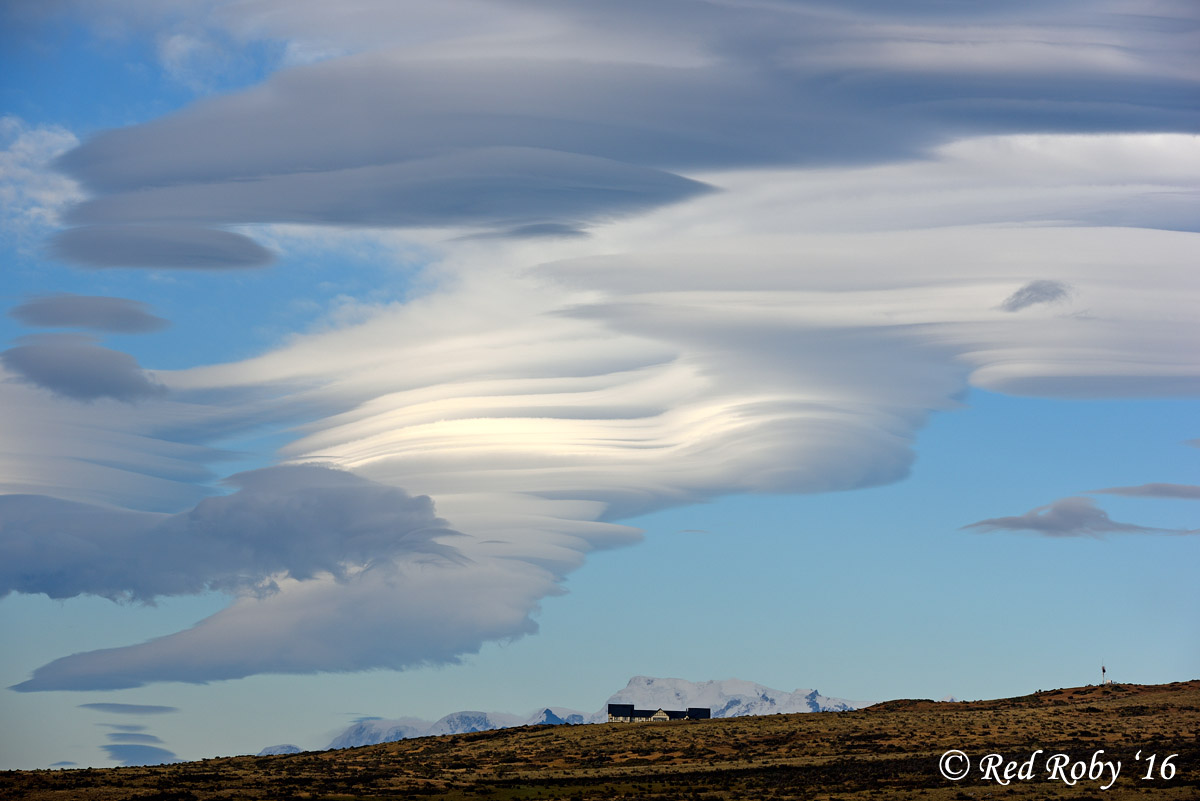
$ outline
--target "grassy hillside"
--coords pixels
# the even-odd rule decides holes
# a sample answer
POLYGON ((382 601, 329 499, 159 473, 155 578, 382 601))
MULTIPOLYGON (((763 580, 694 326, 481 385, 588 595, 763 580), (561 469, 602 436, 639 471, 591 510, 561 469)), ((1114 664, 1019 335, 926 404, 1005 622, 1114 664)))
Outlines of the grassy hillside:
POLYGON ((402 741, 353 749, 267 757, 238 757, 153 767, 0 773, 0 797, 34 801, 88 799, 179 801, 230 799, 371 799, 394 798, 479 799, 880 799, 1069 798, 1074 800, 1144 798, 1186 800, 1200 797, 1200 680, 1164 685, 1116 685, 1048 691, 1018 698, 966 703, 900 700, 857 711, 647 724, 532 727, 402 741), (1120 775, 1109 790, 1100 790, 1111 778, 1083 779, 1073 787, 1046 778, 1045 758, 1059 752, 1086 762, 1101 748, 1105 759, 1122 761, 1120 775), (1035 778, 1006 785, 980 779, 978 761, 992 751, 1022 763, 1040 747, 1035 778), (960 782, 949 781, 939 771, 939 757, 949 749, 960 749, 972 759, 972 772, 960 782), (1158 772, 1169 753, 1175 777, 1165 781, 1158 772), (1144 780, 1150 754, 1157 754, 1154 780, 1144 780))

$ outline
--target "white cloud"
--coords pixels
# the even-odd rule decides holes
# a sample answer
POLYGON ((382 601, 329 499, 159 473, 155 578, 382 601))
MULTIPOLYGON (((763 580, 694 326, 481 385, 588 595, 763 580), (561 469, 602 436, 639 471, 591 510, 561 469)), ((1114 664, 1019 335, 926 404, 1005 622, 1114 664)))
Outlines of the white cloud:
POLYGON ((734 492, 822 492, 903 479, 918 430, 930 412, 953 408, 967 385, 1055 396, 1167 395, 1200 390, 1193 232, 1087 225, 1097 201, 1135 205, 1142 195, 1170 185, 1182 200, 1198 183, 1191 171, 1156 171, 1154 157, 1195 163, 1197 139, 1124 135, 1096 145, 1114 155, 1113 178, 1076 159, 1079 137, 993 138, 955 143, 927 160, 883 167, 705 174, 724 191, 598 229, 590 240, 446 240, 436 290, 405 304, 366 307, 363 321, 298 338, 286 347, 244 362, 158 374, 178 403, 208 402, 180 408, 156 401, 152 414, 200 416, 212 430, 315 408, 283 455, 291 461, 325 460, 371 480, 429 496, 463 536, 452 543, 467 562, 420 569, 395 559, 346 583, 320 578, 288 583, 268 598, 245 598, 191 630, 139 645, 64 658, 43 668, 26 689, 174 679, 196 681, 268 671, 345 670, 446 661, 488 639, 531 632, 530 613, 591 550, 632 542, 638 534, 609 521, 640 512, 734 492), (1073 287, 1069 298, 1008 313, 999 306, 1016 291, 1048 276, 1073 287), (273 649, 253 658, 233 656, 264 636, 273 649), (1061 215, 1065 197, 1077 213, 1068 226, 1044 223, 1061 215), (896 208, 905 215, 903 231, 882 210, 896 208), (1126 180, 1138 163, 1149 165, 1139 181, 1126 180))
POLYGON ((83 199, 84 195, 75 181, 51 169, 50 163, 61 154, 78 146, 79 140, 67 129, 53 125, 32 127, 16 116, 5 116, 0 119, 0 205, 4 211, 0 218, 0 229, 22 247, 30 250, 39 238, 59 224, 60 215, 68 206, 83 199))
POLYGON ((13 687, 19 691, 129 688, 156 681, 207 682, 256 674, 359 670, 384 667, 396 669, 456 661, 463 654, 476 652, 484 641, 515 638, 537 630, 530 616, 540 598, 557 591, 553 575, 532 565, 508 560, 476 561, 453 570, 430 564, 397 563, 378 566, 342 583, 324 577, 302 582, 282 579, 278 592, 262 598, 246 597, 189 629, 134 646, 87 652, 58 659, 36 670, 31 679, 13 687))
MULTIPOLYGON (((427 293, 409 303, 339 310, 346 325, 306 335, 254 360, 157 374, 171 394, 132 411, 104 400, 84 409, 2 381, 0 480, 7 490, 172 512, 196 503, 216 441, 257 425, 294 426, 285 461, 324 460, 379 483, 430 496, 458 532, 460 562, 420 563, 394 552, 368 569, 281 579, 275 594, 244 597, 194 628, 142 644, 69 656, 43 667, 22 689, 121 687, 159 680, 205 681, 261 673, 400 667, 452 660, 489 640, 532 632, 535 608, 590 551, 636 541, 637 533, 612 521, 643 511, 735 492, 823 492, 890 482, 906 476, 915 436, 930 412, 954 408, 967 386, 1054 396, 1200 393, 1194 210, 1200 179, 1199 141, 1193 135, 1089 132, 1191 130, 1196 116, 1180 37, 1104 9, 1087 14, 1096 32, 1078 42, 1077 4, 1031 12, 1027 3, 966 7, 940 22, 919 7, 861 0, 830 10, 807 5, 640 4, 618 12, 590 4, 509 3, 474 6, 489 24, 464 32, 455 6, 251 2, 210 8, 207 22, 246 38, 285 38, 299 66, 261 86, 91 140, 62 162, 102 194, 77 213, 125 228, 76 229, 61 240, 96 263, 145 264, 165 246, 183 263, 202 245, 210 263, 261 262, 266 254, 235 233, 195 227, 283 220, 341 225, 423 225, 411 237, 439 250, 427 293), (477 213, 478 183, 440 184, 482 172, 469 154, 494 147, 532 148, 587 167, 607 159, 585 184, 524 170, 519 218, 477 213), (445 207, 436 218, 376 217, 376 202, 421 164, 445 207), (652 211, 622 202, 631 186, 684 177, 723 189, 652 211), (481 227, 503 230, 507 223, 552 231, 587 223, 591 238, 469 239, 481 227), (1005 313, 1001 304, 1037 281, 1072 287, 1069 296, 1005 313), (853 64, 803 60, 814 42, 836 42, 853 64), (961 48, 962 33, 1000 26, 987 48, 961 48), (338 192, 292 196, 318 179, 338 192), (555 214, 556 194, 566 192, 570 214, 555 214), (623 207, 643 214, 613 221, 623 207)), ((515 177, 489 174, 501 202, 515 177)), ((180 39, 172 51, 183 65, 194 48, 180 39)))

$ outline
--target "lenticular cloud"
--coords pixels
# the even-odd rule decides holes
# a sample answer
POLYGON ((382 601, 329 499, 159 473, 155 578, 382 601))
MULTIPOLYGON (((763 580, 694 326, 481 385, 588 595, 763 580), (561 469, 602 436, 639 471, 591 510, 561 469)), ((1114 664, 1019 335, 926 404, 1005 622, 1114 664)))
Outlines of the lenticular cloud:
MULTIPOLYGON (((728 493, 841 491, 904 479, 928 415, 956 407, 969 387, 1066 399, 1200 394, 1194 209, 1200 186, 1194 104, 1194 55, 1175 38, 1098 11, 1093 43, 1078 44, 1058 11, 1001 3, 946 19, 858 2, 837 13, 794 3, 744 11, 707 3, 670 15, 647 3, 632 20, 567 4, 520 6, 560 35, 540 44, 500 37, 485 54, 451 40, 432 58, 387 52, 368 30, 349 36, 360 54, 281 72, 264 85, 88 141, 59 162, 91 192, 54 245, 61 256, 97 266, 251 267, 272 258, 253 235, 286 243, 297 228, 224 229, 272 222, 343 229, 396 225, 435 254, 424 293, 402 304, 352 307, 348 320, 241 362, 153 373, 165 390, 131 404, 69 401, 71 383, 31 380, 44 363, 0 364, 0 396, 15 415, 0 417, 4 590, 139 599, 219 588, 232 605, 188 629, 147 642, 65 656, 39 668, 18 690, 114 689, 161 681, 201 682, 270 673, 396 669, 453 661, 489 642, 532 634, 538 607, 592 551, 636 542, 640 534, 619 520, 728 493), (288 433, 277 467, 238 477, 234 493, 203 500, 208 464, 232 458, 213 444, 267 431, 288 433), (963 33, 989 40, 964 49, 963 33)), ((373 243, 396 244, 395 232, 370 232, 373 243)))

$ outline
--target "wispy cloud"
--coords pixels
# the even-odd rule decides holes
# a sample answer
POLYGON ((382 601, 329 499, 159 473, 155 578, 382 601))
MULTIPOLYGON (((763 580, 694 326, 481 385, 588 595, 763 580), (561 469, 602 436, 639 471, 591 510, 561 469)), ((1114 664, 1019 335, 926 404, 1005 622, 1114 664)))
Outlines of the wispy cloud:
MULTIPOLYGON (((246 597, 191 629, 144 643, 65 657, 39 668, 22 689, 129 687, 156 681, 212 681, 261 673, 408 667, 457 659, 485 642, 534 632, 532 612, 592 550, 636 541, 637 533, 609 522, 650 510, 734 492, 817 492, 875 485, 904 478, 911 463, 913 440, 930 411, 953 408, 968 385, 1053 395, 1169 394, 1200 378, 1189 309, 1192 255, 1172 233, 1121 228, 1029 227, 1023 221, 1062 202, 1064 187, 1076 187, 1083 206, 1102 183, 1091 160, 1072 160, 1090 139, 1035 137, 958 143, 935 159, 898 166, 809 171, 730 173, 705 178, 727 189, 594 231, 590 240, 457 240, 442 247, 446 287, 402 305, 365 308, 350 324, 304 337, 249 361, 162 374, 175 398, 195 398, 206 430, 301 409, 317 410, 282 453, 298 463, 319 458, 383 485, 430 496, 462 536, 452 543, 467 562, 414 566, 402 561, 337 579, 280 580, 273 595, 246 597), (1075 288, 1104 325, 1066 315, 1013 315, 996 308, 996 299, 1052 270, 1075 288), (864 195, 883 208, 904 207, 912 230, 898 231, 863 210, 864 195), (978 207, 962 200, 961 181, 988 167, 978 207), (951 224, 961 218, 1015 219, 1011 226, 951 224), (1019 178, 1016 167, 1034 162, 1036 179, 1019 178), (1144 265, 1136 277, 1126 267, 1132 258, 1144 265)), ((1127 171, 1153 173, 1196 146, 1185 138, 1167 138, 1156 151, 1132 135, 1101 143, 1127 171)), ((162 400, 145 412, 159 433, 175 412, 162 400)), ((134 564, 119 583, 148 588, 163 576, 138 574, 134 564)), ((1120 173, 1121 192, 1141 191, 1120 173)), ((1094 529, 1123 524, 1092 517, 1094 529)))
POLYGON ((109 758, 119 762, 121 766, 136 766, 166 764, 180 761, 175 753, 160 747, 136 744, 109 744, 100 746, 108 754, 109 758))
POLYGON ((1090 491, 1099 494, 1106 494, 1133 497, 1162 498, 1200 500, 1200 486, 1168 483, 1150 483, 1141 485, 1105 488, 1090 491))
MULTIPOLYGON (((831 8, 800 4, 490 4, 480 17, 401 4, 348 15, 343 4, 300 2, 275 15, 260 4, 223 5, 206 22, 323 55, 252 88, 89 139, 57 162, 91 192, 54 243, 60 256, 92 266, 225 268, 263 265, 271 255, 239 226, 281 221, 348 230, 401 227, 432 254, 426 294, 400 305, 374 305, 246 361, 155 373, 170 394, 130 404, 78 404, 15 381, 0 382, 4 474, 8 496, 13 547, 70 536, 87 547, 21 555, 5 585, 19 591, 144 597, 223 586, 235 594, 232 605, 189 629, 143 643, 67 656, 39 668, 21 690, 117 688, 168 680, 202 682, 266 673, 401 668, 455 660, 486 642, 532 633, 536 608, 593 550, 636 542, 637 532, 613 522, 646 511, 737 492, 824 492, 902 480, 913 461, 913 440, 931 412, 957 407, 968 387, 1052 397, 1169 396, 1200 391, 1193 231, 1199 178, 1188 30, 1082 3, 1031 8, 1029 3, 903 5, 862 1, 831 8), (294 434, 279 458, 295 463, 317 460, 346 469, 336 487, 294 481, 286 471, 258 474, 265 483, 201 503, 218 442, 260 427, 294 434), (454 526, 453 559, 413 528, 412 502, 425 495, 454 526), (420 29, 409 15, 479 24, 470 37, 455 23, 420 29)), ((1020 516, 976 523, 1063 536, 1152 529, 1116 522, 1085 499, 1068 499, 1020 516)))
POLYGON ((58 225, 62 210, 86 196, 76 182, 50 167, 55 158, 79 145, 79 140, 69 131, 59 126, 32 126, 16 116, 0 116, 0 210, 0 231, 13 238, 21 249, 32 251, 40 237, 58 225))
POLYGON ((111 741, 121 743, 160 744, 164 742, 158 736, 141 733, 111 733, 106 736, 111 741))
POLYGON ((139 715, 153 715, 174 713, 180 710, 176 707, 171 706, 136 704, 109 702, 92 702, 78 705, 79 708, 114 714, 139 715))

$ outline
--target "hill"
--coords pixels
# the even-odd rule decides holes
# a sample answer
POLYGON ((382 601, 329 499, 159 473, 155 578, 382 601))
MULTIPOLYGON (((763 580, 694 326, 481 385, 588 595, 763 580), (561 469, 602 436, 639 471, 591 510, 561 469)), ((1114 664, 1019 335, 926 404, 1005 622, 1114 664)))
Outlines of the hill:
POLYGON ((0 797, 33 801, 77 799, 167 801, 213 801, 235 799, 375 799, 379 798, 602 799, 869 799, 1067 798, 1084 801, 1153 797, 1183 801, 1200 796, 1200 680, 1162 685, 1116 685, 1055 690, 1014 698, 972 702, 892 701, 859 710, 643 724, 526 727, 406 740, 345 750, 258 757, 235 757, 150 767, 0 773, 0 797), (1048 778, 1047 757, 1066 754, 1065 775, 1103 750, 1100 760, 1121 761, 1120 771, 1108 790, 1109 773, 1085 776, 1073 787, 1048 778), (991 752, 1022 763, 1039 749, 1035 774, 1025 781, 1012 774, 1008 786, 980 777, 979 764, 991 752), (970 775, 955 783, 939 773, 939 759, 950 749, 962 750, 973 761, 970 775))
POLYGON ((396 719, 367 718, 357 721, 337 735, 328 747, 334 750, 433 735, 455 734, 544 723, 556 724, 606 723, 607 719, 607 704, 630 703, 642 708, 685 709, 691 707, 709 708, 713 717, 730 717, 765 714, 851 710, 859 705, 845 699, 825 697, 814 690, 799 689, 789 693, 739 679, 693 682, 682 679, 634 676, 625 687, 612 695, 601 709, 591 715, 560 707, 544 707, 523 716, 502 713, 470 711, 452 713, 434 722, 409 717, 396 719))

